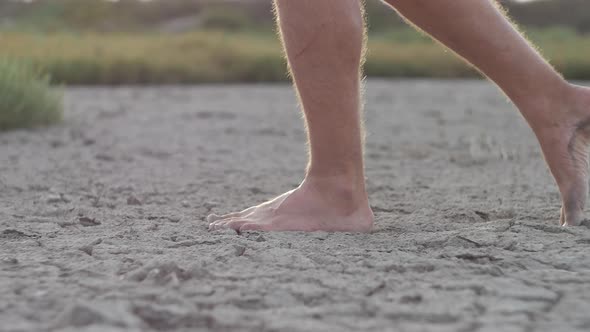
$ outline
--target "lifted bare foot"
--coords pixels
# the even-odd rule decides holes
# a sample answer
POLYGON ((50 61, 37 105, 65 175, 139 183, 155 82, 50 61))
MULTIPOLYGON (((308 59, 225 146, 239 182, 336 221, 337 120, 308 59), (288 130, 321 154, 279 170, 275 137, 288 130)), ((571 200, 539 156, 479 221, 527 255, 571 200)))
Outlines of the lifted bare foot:
POLYGON ((576 226, 581 224, 584 219, 583 213, 588 193, 590 133, 590 89, 578 86, 570 86, 568 94, 560 103, 566 105, 558 106, 548 111, 551 121, 543 121, 539 124, 531 124, 539 141, 546 160, 559 188, 562 199, 562 204, 560 221, 562 225, 576 226))
POLYGON ((371 232, 373 223, 373 215, 364 189, 356 191, 342 188, 337 181, 331 180, 327 181, 319 180, 311 181, 306 179, 299 187, 262 204, 247 209, 241 212, 232 213, 222 216, 210 215, 207 219, 210 224, 209 229, 214 230, 224 228, 234 229, 238 232, 250 230, 267 231, 299 231, 312 232, 316 231, 337 232, 371 232))

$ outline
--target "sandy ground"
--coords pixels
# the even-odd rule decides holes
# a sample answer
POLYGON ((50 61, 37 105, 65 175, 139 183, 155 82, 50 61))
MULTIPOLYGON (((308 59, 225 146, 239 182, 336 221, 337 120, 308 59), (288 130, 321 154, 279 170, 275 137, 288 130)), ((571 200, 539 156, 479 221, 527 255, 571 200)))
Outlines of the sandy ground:
POLYGON ((492 85, 482 81, 372 81, 368 83, 366 112, 368 189, 377 220, 374 234, 284 233, 280 234, 208 232, 204 218, 211 212, 224 213, 258 203, 299 184, 305 164, 305 136, 294 96, 289 86, 221 86, 68 90, 66 123, 50 129, 0 134, 0 331, 528 331, 588 331, 590 327, 590 228, 563 228, 558 226, 559 197, 529 129, 514 109, 492 85))

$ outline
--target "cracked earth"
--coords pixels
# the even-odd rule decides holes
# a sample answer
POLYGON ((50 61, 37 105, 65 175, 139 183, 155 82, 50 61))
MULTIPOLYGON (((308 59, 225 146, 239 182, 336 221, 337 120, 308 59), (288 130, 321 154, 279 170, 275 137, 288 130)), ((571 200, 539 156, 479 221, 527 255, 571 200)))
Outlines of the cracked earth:
POLYGON ((366 96, 367 164, 368 189, 376 217, 376 228, 373 234, 333 234, 208 232, 205 217, 210 213, 224 213, 254 205, 298 185, 306 164, 305 135, 293 92, 288 85, 218 86, 146 88, 73 88, 66 90, 67 108, 65 123, 52 128, 0 133, 0 331, 588 331, 590 327, 590 227, 564 228, 559 226, 559 196, 531 132, 511 104, 490 84, 483 81, 407 81, 368 81, 366 96))

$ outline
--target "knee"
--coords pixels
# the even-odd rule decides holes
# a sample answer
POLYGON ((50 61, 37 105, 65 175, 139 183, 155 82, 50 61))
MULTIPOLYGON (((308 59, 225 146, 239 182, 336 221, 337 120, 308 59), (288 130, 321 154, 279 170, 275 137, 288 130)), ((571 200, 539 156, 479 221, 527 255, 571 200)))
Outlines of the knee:
POLYGON ((340 37, 356 38, 363 37, 365 25, 363 14, 362 6, 358 0, 343 1, 339 0, 347 4, 338 4, 334 5, 333 10, 332 27, 338 31, 340 37))
POLYGON ((341 38, 349 37, 363 34, 364 25, 364 21, 359 0, 338 0, 318 1, 311 5, 306 1, 301 2, 285 0, 286 2, 279 9, 281 24, 283 28, 296 30, 298 35, 303 37, 312 36, 316 36, 319 34, 329 34, 334 37, 341 38))
MULTIPOLYGON (((365 31, 365 24, 360 5, 358 0, 338 0, 334 1, 326 1, 326 3, 332 3, 331 8, 319 11, 314 20, 309 18, 302 24, 298 24, 297 33, 301 38, 301 48, 309 48, 313 44, 315 48, 324 52, 331 50, 335 52, 341 52, 344 54, 352 54, 359 53, 363 43, 365 31)), ((319 0, 318 4, 324 2, 319 0)))
POLYGON ((333 43, 333 46, 338 49, 343 51, 356 53, 355 51, 360 50, 363 46, 362 44, 364 39, 365 31, 365 24, 361 9, 355 10, 351 9, 346 11, 333 13, 336 15, 331 22, 330 22, 324 27, 330 30, 329 33, 333 43))

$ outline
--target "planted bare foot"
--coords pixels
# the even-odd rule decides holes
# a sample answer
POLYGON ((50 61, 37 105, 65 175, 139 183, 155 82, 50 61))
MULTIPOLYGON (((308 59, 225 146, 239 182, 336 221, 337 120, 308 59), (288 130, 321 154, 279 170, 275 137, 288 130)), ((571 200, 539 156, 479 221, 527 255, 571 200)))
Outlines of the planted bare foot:
POLYGON ((307 179, 297 188, 260 205, 252 207, 240 212, 232 213, 223 216, 211 215, 207 218, 210 230, 229 228, 239 232, 251 230, 258 231, 297 231, 312 232, 316 231, 337 232, 371 232, 373 223, 373 213, 369 205, 365 189, 351 190, 342 186, 338 180, 311 180, 307 179))
MULTIPOLYGON (((537 123, 530 122, 540 143, 546 161, 558 185, 562 200, 562 204, 560 221, 561 225, 578 226, 584 221, 583 213, 588 194, 590 131, 590 88, 570 85, 565 96, 547 110, 550 119, 542 120, 537 123)), ((544 107, 549 107, 547 103, 544 107)))

